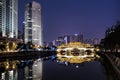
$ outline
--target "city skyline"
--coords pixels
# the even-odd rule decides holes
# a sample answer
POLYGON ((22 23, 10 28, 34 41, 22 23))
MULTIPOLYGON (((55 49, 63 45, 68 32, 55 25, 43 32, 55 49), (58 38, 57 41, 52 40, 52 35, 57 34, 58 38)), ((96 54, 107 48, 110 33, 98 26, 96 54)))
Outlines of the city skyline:
MULTIPOLYGON (((82 33, 85 38, 104 38, 104 33, 107 28, 110 27, 115 24, 117 20, 120 20, 120 14, 119 5, 120 1, 118 0, 108 0, 110 1, 104 0, 99 1, 93 0, 92 1, 86 0, 85 1, 79 0, 50 0, 52 1, 46 0, 34 0, 40 3, 42 8, 42 24, 44 32, 43 34, 44 38, 44 41, 50 41, 55 40, 58 36, 63 35, 71 34, 82 33)), ((22 30, 23 20, 23 13, 25 4, 33 0, 21 0, 23 1, 19 1, 19 5, 23 5, 19 7, 19 29, 22 30)))

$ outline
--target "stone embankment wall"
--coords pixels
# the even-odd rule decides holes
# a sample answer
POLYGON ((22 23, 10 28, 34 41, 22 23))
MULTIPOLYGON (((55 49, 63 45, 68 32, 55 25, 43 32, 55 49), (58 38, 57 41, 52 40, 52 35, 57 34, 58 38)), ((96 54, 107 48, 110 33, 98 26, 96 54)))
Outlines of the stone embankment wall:
POLYGON ((98 52, 99 55, 103 58, 105 67, 106 67, 107 72, 108 76, 108 80, 120 80, 120 53, 117 53, 113 52, 115 53, 110 52, 112 53, 108 52, 98 52))

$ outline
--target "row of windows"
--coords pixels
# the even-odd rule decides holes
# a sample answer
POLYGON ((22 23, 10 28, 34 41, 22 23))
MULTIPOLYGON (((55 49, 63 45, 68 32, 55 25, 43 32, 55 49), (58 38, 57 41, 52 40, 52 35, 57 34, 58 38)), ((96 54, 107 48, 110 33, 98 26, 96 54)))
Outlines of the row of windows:
POLYGON ((28 29, 28 34, 32 34, 32 29, 28 29))

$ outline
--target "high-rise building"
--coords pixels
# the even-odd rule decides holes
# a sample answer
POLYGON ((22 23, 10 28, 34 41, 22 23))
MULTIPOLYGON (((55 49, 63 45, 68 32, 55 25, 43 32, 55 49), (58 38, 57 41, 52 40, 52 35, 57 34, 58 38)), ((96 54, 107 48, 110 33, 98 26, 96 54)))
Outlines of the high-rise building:
POLYGON ((69 35, 65 35, 64 38, 64 44, 66 44, 67 45, 70 41, 70 36, 69 35))
POLYGON ((93 41, 93 45, 97 45, 100 44, 100 39, 98 38, 94 38, 93 41))
POLYGON ((83 42, 83 34, 74 34, 70 35, 66 35, 60 36, 57 38, 58 39, 53 41, 53 45, 58 46, 60 46, 62 44, 66 44, 66 45, 71 42, 83 42))
POLYGON ((3 37, 13 38, 17 38, 18 34, 18 0, 0 0, 0 36, 3 37))
POLYGON ((33 44, 42 45, 42 33, 41 18, 41 7, 39 3, 34 1, 31 2, 27 4, 26 5, 25 10, 25 14, 24 29, 24 42, 26 43, 31 42, 33 44))
POLYGON ((83 35, 81 34, 72 34, 74 35, 70 35, 70 42, 83 42, 83 35))

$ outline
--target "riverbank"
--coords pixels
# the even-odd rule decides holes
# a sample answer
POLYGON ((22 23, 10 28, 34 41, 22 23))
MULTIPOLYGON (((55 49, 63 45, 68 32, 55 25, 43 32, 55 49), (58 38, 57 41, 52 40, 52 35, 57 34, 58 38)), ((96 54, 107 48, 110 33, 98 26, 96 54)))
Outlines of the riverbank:
POLYGON ((115 65, 113 63, 109 57, 103 53, 97 53, 100 57, 101 55, 101 61, 105 67, 108 77, 108 80, 120 80, 120 75, 119 71, 115 65))
POLYGON ((39 58, 47 56, 49 56, 57 54, 57 52, 55 51, 23 51, 19 52, 8 52, 0 53, 0 61, 3 61, 7 59, 17 60, 16 59, 18 60, 21 59, 19 60, 24 59, 28 59, 39 58))

